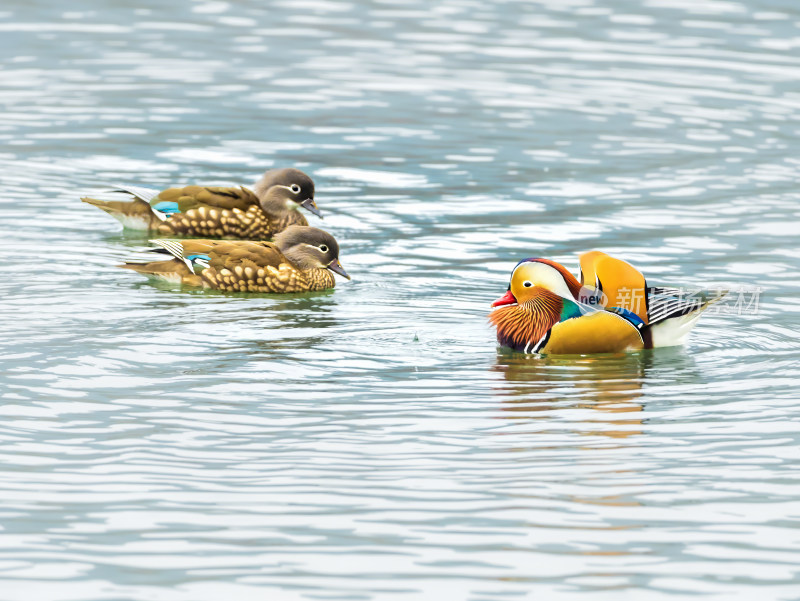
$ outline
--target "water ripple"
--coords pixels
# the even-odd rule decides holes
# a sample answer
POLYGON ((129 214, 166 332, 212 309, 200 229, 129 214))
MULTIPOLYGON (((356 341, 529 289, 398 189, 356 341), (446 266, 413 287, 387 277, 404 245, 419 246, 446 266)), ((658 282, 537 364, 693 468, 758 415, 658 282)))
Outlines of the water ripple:
POLYGON ((798 95, 798 10, 791 2, 649 0, 639 7, 617 2, 465 2, 305 0, 264 6, 220 1, 104 7, 82 0, 66 9, 56 2, 7 4, 0 13, 5 65, 0 74, 0 176, 5 244, 0 251, 0 292, 3 298, 0 577, 4 599, 96 600, 313 599, 501 599, 538 594, 548 599, 682 599, 693 593, 716 599, 795 598, 800 560, 796 469, 798 458, 796 294, 800 255, 791 244, 800 224, 796 195, 798 95), (146 243, 77 198, 118 181, 160 186, 189 182, 251 184, 264 169, 293 164, 314 175, 325 220, 310 220, 336 234, 351 281, 325 293, 270 298, 183 291, 113 267, 146 243), (588 358, 527 357, 498 350, 485 315, 518 259, 546 255, 576 268, 578 254, 596 247, 635 262, 654 284, 717 285, 759 295, 757 305, 728 307, 702 319, 687 348, 588 358))

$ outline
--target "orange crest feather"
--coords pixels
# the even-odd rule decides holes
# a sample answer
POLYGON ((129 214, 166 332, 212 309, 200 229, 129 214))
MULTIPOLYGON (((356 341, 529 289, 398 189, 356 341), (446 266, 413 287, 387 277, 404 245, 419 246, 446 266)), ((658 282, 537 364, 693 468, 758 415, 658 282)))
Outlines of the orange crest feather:
POLYGON ((497 340, 500 345, 521 351, 532 345, 536 345, 560 319, 563 302, 561 297, 543 288, 535 287, 536 293, 529 301, 519 305, 503 306, 490 313, 489 320, 497 329, 497 340))

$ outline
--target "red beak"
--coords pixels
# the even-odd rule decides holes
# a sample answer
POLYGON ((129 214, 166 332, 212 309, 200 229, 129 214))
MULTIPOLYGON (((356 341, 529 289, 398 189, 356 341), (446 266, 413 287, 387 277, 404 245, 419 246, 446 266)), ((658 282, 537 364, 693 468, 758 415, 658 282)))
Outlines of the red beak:
POLYGON ((517 300, 510 290, 505 293, 505 295, 493 302, 491 306, 495 307, 513 304, 517 303, 517 300))

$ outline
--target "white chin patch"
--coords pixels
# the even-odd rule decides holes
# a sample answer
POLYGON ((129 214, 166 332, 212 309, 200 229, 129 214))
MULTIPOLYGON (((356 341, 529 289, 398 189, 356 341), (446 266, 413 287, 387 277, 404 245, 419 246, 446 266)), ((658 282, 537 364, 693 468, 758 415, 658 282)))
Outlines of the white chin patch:
POLYGON ((300 206, 299 204, 295 202, 290 199, 287 199, 285 207, 289 210, 297 210, 300 206))

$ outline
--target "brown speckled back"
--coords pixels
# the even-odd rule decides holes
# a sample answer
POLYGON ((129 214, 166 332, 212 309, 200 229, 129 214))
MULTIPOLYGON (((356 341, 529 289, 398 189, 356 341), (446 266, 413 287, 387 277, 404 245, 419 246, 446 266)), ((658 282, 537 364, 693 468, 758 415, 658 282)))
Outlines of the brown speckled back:
POLYGON ((171 214, 165 221, 158 223, 156 230, 163 236, 197 236, 246 240, 260 240, 269 239, 291 225, 308 225, 305 217, 296 210, 291 210, 275 215, 268 215, 263 209, 256 195, 246 188, 205 188, 198 186, 189 186, 181 189, 171 189, 161 193, 158 198, 179 203, 183 212, 171 214))

